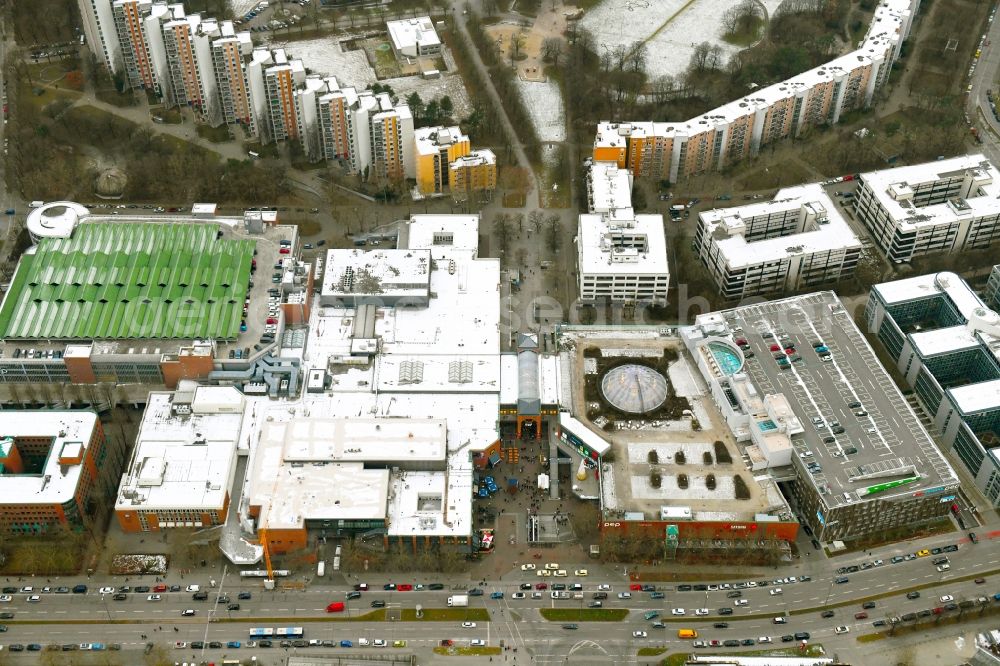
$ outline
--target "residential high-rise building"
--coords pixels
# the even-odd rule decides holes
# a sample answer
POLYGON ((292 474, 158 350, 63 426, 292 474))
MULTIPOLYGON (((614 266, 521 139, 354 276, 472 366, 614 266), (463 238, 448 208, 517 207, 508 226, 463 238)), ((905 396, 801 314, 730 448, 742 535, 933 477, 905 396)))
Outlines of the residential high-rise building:
POLYGON ((413 118, 407 105, 394 106, 388 95, 383 93, 376 95, 379 110, 371 117, 370 124, 371 167, 374 171, 373 176, 390 181, 401 181, 406 178, 415 177, 414 140, 413 118))
POLYGON ((82 20, 85 37, 99 64, 106 66, 112 72, 119 72, 122 66, 121 51, 121 43, 117 33, 114 14, 111 0, 77 0, 82 20))
POLYGON ((414 135, 415 140, 416 182, 418 190, 425 195, 442 193, 449 187, 450 166, 455 160, 470 154, 470 144, 468 136, 462 134, 458 126, 451 127, 426 127, 415 130, 414 135))
POLYGON ((221 36, 211 43, 213 63, 220 101, 223 120, 228 124, 243 124, 251 134, 256 134, 256 119, 250 99, 250 88, 244 63, 244 59, 249 57, 254 49, 248 32, 236 33, 231 22, 227 21, 221 25, 221 36))
POLYGON ((305 82, 305 70, 301 60, 290 60, 283 49, 273 50, 273 63, 263 69, 263 77, 267 116, 270 123, 270 138, 276 141, 288 139, 298 139, 300 135, 299 117, 296 112, 295 95, 296 86, 305 82))
POLYGON ((491 192, 496 189, 497 179, 497 167, 495 154, 489 148, 472 151, 467 155, 452 161, 449 166, 450 176, 449 180, 450 188, 453 197, 468 200, 473 192, 491 192))
POLYGON ((159 84, 151 57, 149 40, 146 33, 148 24, 147 18, 165 16, 168 12, 167 6, 162 3, 153 4, 151 0, 115 0, 112 8, 122 56, 123 72, 130 88, 141 88, 159 92, 159 84))
POLYGON ((603 122, 598 125, 592 156, 595 161, 615 161, 620 168, 630 168, 636 176, 672 181, 704 171, 721 169, 757 153, 761 147, 778 140, 798 136, 812 126, 837 123, 843 112, 871 105, 876 91, 884 84, 899 52, 900 45, 908 36, 912 20, 919 6, 919 0, 881 0, 865 38, 856 50, 794 77, 761 89, 685 122, 603 122))
POLYGON ((189 106, 197 110, 205 120, 213 124, 220 122, 222 117, 211 47, 212 40, 220 35, 219 24, 213 19, 202 20, 201 15, 196 14, 170 20, 162 24, 163 39, 166 61, 171 83, 172 99, 168 98, 166 102, 182 106, 189 106))

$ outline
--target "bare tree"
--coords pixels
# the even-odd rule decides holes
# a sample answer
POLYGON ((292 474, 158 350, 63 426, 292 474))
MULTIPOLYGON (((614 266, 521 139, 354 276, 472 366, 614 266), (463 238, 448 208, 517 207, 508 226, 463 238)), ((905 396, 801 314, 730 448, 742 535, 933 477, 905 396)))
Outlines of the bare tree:
POLYGON ((557 68, 562 54, 563 43, 562 39, 555 37, 549 37, 544 40, 542 44, 542 53, 543 61, 555 65, 557 68))

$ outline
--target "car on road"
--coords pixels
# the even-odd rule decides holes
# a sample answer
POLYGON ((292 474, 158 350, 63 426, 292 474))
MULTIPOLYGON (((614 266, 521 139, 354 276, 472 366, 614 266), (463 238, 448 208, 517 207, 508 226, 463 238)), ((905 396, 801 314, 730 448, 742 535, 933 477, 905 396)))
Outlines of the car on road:
POLYGON ((112 594, 116 591, 114 587, 109 587, 105 586, 100 588, 99 591, 100 594, 112 594))
POLYGON ((857 620, 863 620, 868 618, 869 617, 867 612, 857 612, 859 613, 855 613, 854 618, 857 620))
POLYGON ((462 627, 465 628, 476 628, 477 624, 474 622, 472 622, 467 621, 462 623, 462 627))
POLYGON ((665 598, 665 594, 661 592, 653 592, 651 593, 650 594, 650 599, 663 599, 665 598))
POLYGON ((632 595, 631 594, 630 592, 619 592, 618 595, 617 595, 619 599, 630 599, 632 595))
POLYGON ((849 627, 842 625, 837 627, 836 626, 835 633, 839 635, 842 634, 846 634, 850 632, 850 631, 849 627))
POLYGON ((575 576, 585 577, 589 575, 589 573, 587 569, 579 569, 575 570, 575 576))
POLYGON ((40 602, 41 598, 40 595, 29 595, 26 600, 29 602, 40 602))
POLYGON ((977 584, 983 584, 986 582, 985 578, 977 578, 973 581, 977 584))
POLYGON ((717 622, 713 624, 713 627, 717 629, 725 629, 729 627, 729 623, 727 622, 717 622))
POLYGON ((398 591, 412 591, 414 588, 412 584, 397 584, 396 589, 398 591))
POLYGON ((939 598, 940 603, 944 604, 947 603, 954 602, 954 596, 952 595, 944 595, 939 598))
POLYGON ((512 594, 512 598, 515 599, 524 599, 526 595, 522 592, 516 592, 512 594))
POLYGON ((569 623, 571 624, 564 624, 563 623, 562 628, 566 630, 576 630, 578 629, 578 625, 574 623, 569 623))
POLYGON ((0 602, 11 602, 13 598, 11 595, 6 594, 4 595, 0 595, 0 602))
POLYGON ((648 635, 646 631, 633 631, 631 635, 635 638, 646 638, 648 635))
POLYGON ((862 604, 862 608, 865 609, 872 609, 876 607, 876 602, 872 601, 867 601, 862 604))
POLYGON ((532 563, 521 564, 521 570, 524 571, 531 571, 536 569, 536 565, 532 563))
POLYGON ((786 624, 787 622, 787 617, 783 616, 777 616, 773 618, 772 623, 775 624, 786 624))
POLYGON ((826 610, 821 613, 821 617, 824 618, 831 618, 835 616, 835 612, 832 610, 826 610))
POLYGON ((671 610, 671 614, 675 616, 683 616, 687 613, 686 612, 684 608, 674 608, 671 610))
POLYGON ((195 593, 200 591, 200 585, 195 584, 191 584, 186 587, 186 591, 189 592, 195 593))
POLYGON ((238 595, 238 599, 243 600, 247 600, 252 598, 252 593, 247 591, 241 591, 238 595))
POLYGON ((977 544, 978 542, 978 538, 975 532, 970 532, 969 531, 968 536, 970 540, 973 544, 977 544))
POLYGON ((845 576, 842 576, 837 578, 833 581, 837 584, 845 584, 849 582, 849 578, 845 576))
POLYGON ((927 549, 924 549, 920 550, 916 553, 917 557, 925 557, 930 555, 930 551, 927 549))
POLYGON ((781 595, 783 592, 782 588, 778 587, 773 589, 769 590, 769 594, 772 596, 781 595))
POLYGON ((737 607, 747 606, 748 604, 748 600, 746 599, 738 599, 734 601, 734 606, 737 607))
POLYGON ((640 584, 630 584, 629 586, 629 590, 632 591, 641 591, 642 589, 642 585, 640 584))
POLYGON ((768 644, 772 643, 772 641, 771 637, 767 636, 762 636, 757 638, 757 643, 762 644, 768 644))
POLYGON ((162 598, 160 594, 152 594, 147 596, 147 601, 153 602, 160 601, 161 601, 162 598))
POLYGON ((605 591, 611 591, 613 587, 609 584, 601 584, 599 585, 598 586, 598 590, 605 591))
POLYGON ((370 603, 370 607, 375 608, 382 608, 386 607, 386 602, 383 600, 374 600, 370 603))
POLYGON ((700 608, 695 610, 695 615, 700 617, 709 615, 709 609, 705 608, 700 608))

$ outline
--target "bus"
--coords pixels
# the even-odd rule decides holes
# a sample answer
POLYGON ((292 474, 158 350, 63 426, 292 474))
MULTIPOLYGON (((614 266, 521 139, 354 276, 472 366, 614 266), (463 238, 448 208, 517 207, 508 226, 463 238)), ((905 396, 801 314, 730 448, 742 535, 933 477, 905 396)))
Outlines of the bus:
POLYGON ((269 638, 274 636, 274 629, 270 628, 251 628, 249 632, 250 639, 258 639, 269 638))
POLYGON ((303 638, 304 634, 304 631, 302 627, 282 627, 276 629, 274 635, 280 638, 303 638))

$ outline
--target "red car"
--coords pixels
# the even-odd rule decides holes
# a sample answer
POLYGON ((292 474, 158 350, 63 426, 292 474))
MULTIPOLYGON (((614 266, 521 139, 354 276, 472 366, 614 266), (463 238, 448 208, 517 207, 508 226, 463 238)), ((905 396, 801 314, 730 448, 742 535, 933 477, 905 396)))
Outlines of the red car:
POLYGON ((780 346, 776 344, 772 344, 769 348, 771 352, 778 352, 782 351, 780 346))
POLYGON ((268 317, 266 320, 266 324, 277 324, 277 319, 274 317, 268 317))
POLYGON ((290 248, 286 247, 282 247, 278 250, 280 254, 290 254, 290 248))
POLYGON ((154 586, 153 591, 158 593, 167 591, 167 585, 163 584, 158 584, 154 586))
POLYGON ((534 586, 536 590, 545 590, 549 587, 547 583, 538 583, 534 586))
POLYGON ((630 584, 629 588, 631 592, 632 591, 641 591, 642 589, 642 585, 640 584, 630 584))
POLYGON ((414 587, 410 584, 397 584, 396 589, 398 591, 412 591, 414 587))
POLYGON ((977 578, 973 581, 977 584, 983 584, 986 582, 985 579, 986 578, 977 578))
POLYGON ((932 610, 933 614, 938 615, 942 614, 945 610, 944 607, 937 607, 932 610))
POLYGON ((865 612, 859 612, 854 615, 855 620, 860 620, 867 619, 869 615, 865 612))
POLYGON ((737 338, 735 341, 737 345, 741 345, 740 346, 748 344, 748 341, 744 338, 737 338))
POLYGON ((789 347, 784 350, 787 355, 791 355, 795 354, 796 351, 794 347, 789 347))
POLYGON ((331 602, 326 608, 327 613, 333 612, 340 612, 344 611, 345 607, 344 602, 331 602))

